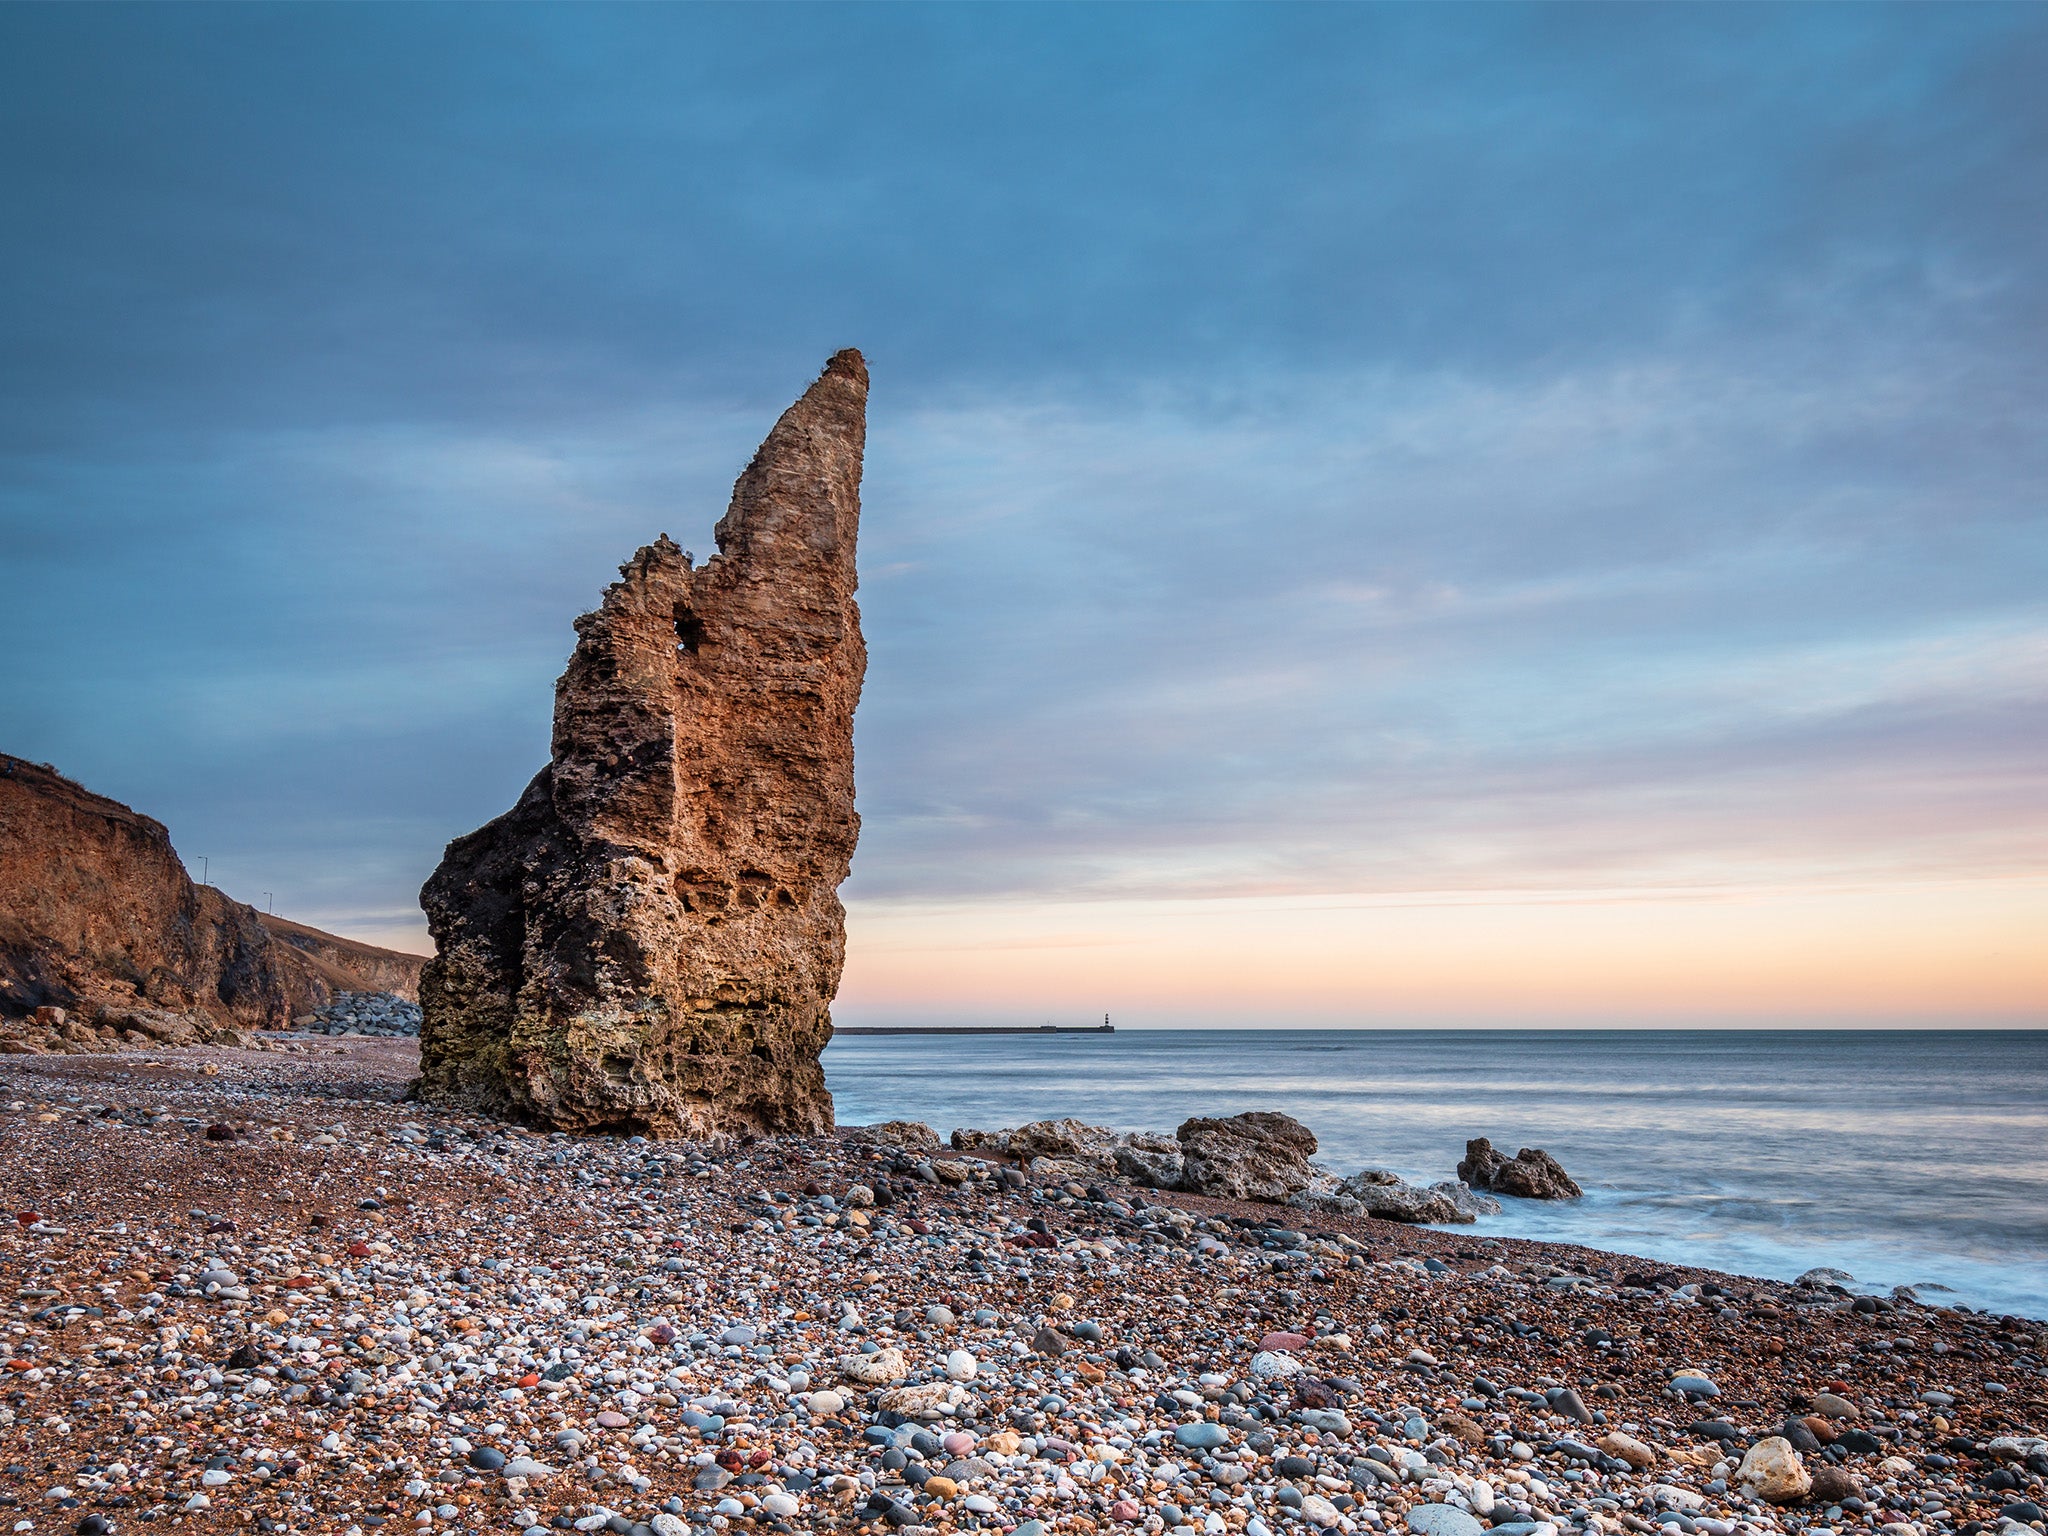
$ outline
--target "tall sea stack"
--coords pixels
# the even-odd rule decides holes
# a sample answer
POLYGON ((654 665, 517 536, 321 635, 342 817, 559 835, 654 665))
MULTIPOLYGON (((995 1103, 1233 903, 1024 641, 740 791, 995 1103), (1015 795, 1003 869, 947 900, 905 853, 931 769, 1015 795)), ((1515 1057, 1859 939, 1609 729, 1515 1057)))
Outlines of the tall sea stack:
POLYGON ((578 646, 557 688, 551 759, 508 813, 453 843, 421 894, 438 952, 422 975, 422 1098, 560 1129, 671 1136, 829 1130, 834 1118, 820 1063, 844 956, 844 910, 837 896, 856 844, 851 728, 867 660, 853 593, 868 376, 860 354, 843 350, 779 421, 739 479, 716 533, 718 553, 699 569, 665 534, 633 556, 596 611, 577 620, 578 646))

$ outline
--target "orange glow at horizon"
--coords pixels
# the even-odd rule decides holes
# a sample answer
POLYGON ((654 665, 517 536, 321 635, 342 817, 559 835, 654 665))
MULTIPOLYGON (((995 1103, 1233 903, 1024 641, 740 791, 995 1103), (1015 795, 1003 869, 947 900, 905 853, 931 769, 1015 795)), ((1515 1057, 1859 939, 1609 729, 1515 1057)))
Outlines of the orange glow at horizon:
POLYGON ((834 1016, 849 1024, 902 1018, 1082 1023, 1106 1011, 1131 1024, 1677 1024, 1698 1023, 2048 1025, 2048 880, 1841 889, 1569 893, 1455 893, 1397 898, 1352 896, 1097 903, 855 903, 849 914, 849 961, 834 1016))

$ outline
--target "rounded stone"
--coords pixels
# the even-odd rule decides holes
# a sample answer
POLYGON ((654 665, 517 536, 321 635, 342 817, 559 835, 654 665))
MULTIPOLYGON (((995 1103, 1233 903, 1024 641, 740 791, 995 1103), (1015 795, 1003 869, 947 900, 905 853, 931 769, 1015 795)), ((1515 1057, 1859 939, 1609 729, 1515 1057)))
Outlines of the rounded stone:
POLYGON ((1407 1527, 1419 1536, 1482 1536, 1484 1528, 1472 1514, 1455 1506, 1439 1503, 1428 1503, 1409 1509, 1406 1519, 1407 1527))
POLYGON ((1250 1373, 1254 1380, 1265 1381, 1275 1380, 1300 1374, 1303 1368, 1300 1362, 1283 1353, 1272 1351, 1262 1351, 1254 1355, 1250 1367, 1250 1373))

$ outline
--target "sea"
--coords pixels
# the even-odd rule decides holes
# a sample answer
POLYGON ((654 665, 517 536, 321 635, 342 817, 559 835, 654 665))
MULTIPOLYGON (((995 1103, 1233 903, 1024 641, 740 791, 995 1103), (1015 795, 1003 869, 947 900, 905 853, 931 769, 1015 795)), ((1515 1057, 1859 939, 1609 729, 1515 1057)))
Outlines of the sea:
POLYGON ((2048 1031, 1146 1030, 1098 1034, 836 1036, 823 1060, 841 1124, 920 1119, 945 1136, 957 1127, 996 1128, 1065 1115, 1123 1130, 1173 1131, 1187 1117, 1278 1109, 1306 1123, 1320 1140, 1318 1159, 1340 1174, 1381 1166, 1419 1183, 1453 1177, 1467 1138, 1485 1135, 1509 1155, 1525 1145, 1549 1150, 1587 1191, 1582 1201, 1504 1201, 1505 1212, 1471 1231, 1576 1243, 1627 1255, 1785 1281, 1819 1266, 1844 1271, 1873 1295, 1911 1284, 1929 1301, 2048 1319, 2048 1031))

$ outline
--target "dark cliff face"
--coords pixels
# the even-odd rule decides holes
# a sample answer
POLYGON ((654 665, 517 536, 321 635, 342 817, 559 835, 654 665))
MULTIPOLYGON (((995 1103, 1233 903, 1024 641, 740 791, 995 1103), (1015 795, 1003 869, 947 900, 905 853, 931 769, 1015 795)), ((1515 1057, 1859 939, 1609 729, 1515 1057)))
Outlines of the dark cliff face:
POLYGON ((423 976, 422 1093, 430 1098, 561 1127, 674 1135, 829 1128, 832 1108, 819 1064, 844 957, 844 915, 836 891, 848 872, 859 825, 853 802, 852 723, 867 660, 853 591, 868 375, 858 353, 842 352, 779 421, 741 476, 717 533, 719 553, 700 569, 665 535, 633 556, 596 611, 577 620, 578 646, 557 688, 552 760, 508 814, 455 843, 421 895, 438 948, 423 976))
POLYGON ((298 950, 283 952, 257 911, 189 878, 162 824, 39 765, 0 753, 0 1014, 20 1015, 50 1004, 88 1018, 134 1010, 202 1013, 220 1024, 273 1027, 327 1000, 338 985, 355 990, 371 975, 399 978, 412 972, 417 960, 290 925, 375 965, 362 974, 337 966, 331 975, 314 972, 298 950))

